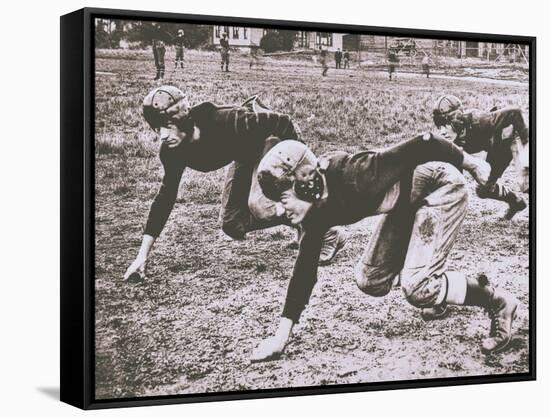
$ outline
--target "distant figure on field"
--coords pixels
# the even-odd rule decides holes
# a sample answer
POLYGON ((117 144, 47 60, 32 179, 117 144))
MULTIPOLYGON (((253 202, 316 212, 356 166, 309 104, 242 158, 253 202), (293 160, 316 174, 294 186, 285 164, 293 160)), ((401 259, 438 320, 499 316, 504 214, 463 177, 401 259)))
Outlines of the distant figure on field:
POLYGON ((342 53, 340 50, 340 48, 339 47, 335 53, 335 68, 337 69, 341 69, 342 53))
POLYGON ((250 55, 249 68, 250 70, 253 66, 254 65, 258 65, 259 59, 259 47, 255 45, 251 45, 250 48, 250 55))
POLYGON ((327 74, 328 69, 327 58, 327 51, 320 46, 319 45, 320 55, 320 62, 322 66, 323 70, 322 72, 322 76, 326 76, 327 74))
POLYGON ((175 42, 176 57, 175 58, 175 68, 177 68, 179 62, 181 67, 183 70, 184 48, 184 33, 183 29, 179 29, 177 33, 177 35, 174 42, 175 42))
POLYGON ((349 69, 349 65, 350 57, 349 52, 346 50, 344 50, 343 55, 344 69, 349 69))
POLYGON ((428 56, 429 55, 425 55, 422 60, 421 65, 422 63, 422 71, 426 76, 426 78, 429 78, 430 72, 430 60, 428 56))
POLYGON ((223 71, 225 64, 225 71, 227 72, 229 71, 228 66, 229 68, 229 57, 230 53, 229 42, 227 38, 227 33, 223 32, 221 40, 220 38, 221 52, 221 70, 223 71))
POLYGON ((154 80, 161 80, 164 78, 165 68, 165 53, 166 51, 165 42, 167 34, 163 31, 159 23, 152 23, 151 31, 152 47, 156 70, 156 75, 154 80))
POLYGON ((392 80, 392 75, 394 74, 399 63, 399 60, 397 52, 394 48, 390 48, 388 52, 388 64, 389 80, 392 80))

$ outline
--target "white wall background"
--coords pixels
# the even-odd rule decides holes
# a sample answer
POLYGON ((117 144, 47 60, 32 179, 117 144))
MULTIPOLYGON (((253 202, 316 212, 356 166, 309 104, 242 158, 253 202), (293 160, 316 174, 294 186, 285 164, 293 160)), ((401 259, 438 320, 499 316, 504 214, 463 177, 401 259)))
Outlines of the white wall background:
POLYGON ((33 2, 23 0, 3 3, 0 93, 1 121, 0 175, 2 198, 0 209, 0 415, 5 416, 60 417, 82 415, 81 411, 58 402, 59 231, 59 16, 83 6, 102 7, 324 22, 527 35, 538 37, 538 233, 538 382, 428 389, 186 405, 89 412, 89 416, 150 416, 261 417, 313 415, 334 417, 423 416, 465 417, 482 415, 492 417, 525 416, 542 416, 550 394, 549 346, 549 266, 545 259, 549 246, 546 234, 549 222, 543 215, 549 212, 548 195, 550 136, 548 125, 550 91, 548 82, 550 27, 543 2, 502 0, 489 2, 462 0, 458 2, 428 1, 354 2, 350 0, 339 0, 334 8, 319 2, 309 4, 288 0, 274 2, 211 0, 207 2, 187 2, 130 0, 33 2))

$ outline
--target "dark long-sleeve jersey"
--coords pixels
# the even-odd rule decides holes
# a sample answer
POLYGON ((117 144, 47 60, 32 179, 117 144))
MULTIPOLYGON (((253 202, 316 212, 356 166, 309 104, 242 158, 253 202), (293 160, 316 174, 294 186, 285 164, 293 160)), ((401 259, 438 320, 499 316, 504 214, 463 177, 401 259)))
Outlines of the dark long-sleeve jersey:
POLYGON ((222 38, 220 40, 220 45, 224 51, 228 51, 229 49, 229 43, 228 39, 222 38))
POLYGON ((185 45, 184 44, 184 40, 185 40, 184 36, 176 36, 175 41, 174 39, 174 44, 177 49, 183 49, 185 45))
POLYGON ((198 128, 198 138, 192 139, 192 131, 188 133, 189 140, 185 140, 174 149, 162 144, 160 150, 160 157, 164 170, 164 174, 160 188, 152 204, 144 233, 157 238, 163 229, 176 201, 179 185, 184 169, 188 167, 201 172, 210 172, 223 167, 233 161, 245 162, 254 162, 259 159, 264 148, 266 139, 272 135, 284 139, 294 139, 301 140, 299 131, 288 115, 274 112, 260 113, 238 106, 217 106, 209 102, 205 102, 190 109, 189 118, 186 124, 198 128))
POLYGON ((317 268, 324 234, 330 226, 351 224, 369 216, 375 215, 386 194, 396 182, 400 182, 400 193, 394 210, 403 205, 415 204, 409 200, 413 172, 416 166, 431 161, 441 161, 450 163, 460 169, 463 161, 463 153, 458 147, 442 138, 432 136, 429 140, 425 140, 422 135, 380 152, 363 152, 353 155, 341 152, 328 154, 320 158, 328 158, 329 164, 325 174, 328 188, 328 199, 312 207, 304 220, 303 225, 305 233, 300 244, 300 248, 288 289, 282 316, 297 322, 310 296, 317 279, 317 268))
POLYGON ((497 149, 502 140, 503 130, 511 126, 514 128, 514 135, 518 135, 521 139, 522 143, 525 144, 529 141, 529 131, 523 118, 521 110, 516 108, 506 108, 490 112, 471 111, 465 113, 455 120, 450 122, 453 128, 457 133, 457 137, 454 142, 468 153, 476 153, 482 151, 486 151, 490 153, 497 149))

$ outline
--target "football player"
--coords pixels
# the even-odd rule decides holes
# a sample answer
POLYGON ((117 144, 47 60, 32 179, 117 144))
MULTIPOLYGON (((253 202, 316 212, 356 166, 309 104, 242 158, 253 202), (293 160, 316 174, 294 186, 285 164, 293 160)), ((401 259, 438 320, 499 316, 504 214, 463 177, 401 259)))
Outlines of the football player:
MULTIPOLYGON (((233 239, 244 239, 246 232, 282 224, 290 224, 280 205, 264 196, 257 182, 255 172, 262 155, 282 138, 300 139, 301 135, 296 125, 288 115, 272 111, 266 107, 254 96, 242 106, 219 106, 207 101, 191 107, 185 94, 178 88, 168 85, 153 89, 145 98, 143 104, 143 115, 150 126, 158 135, 162 143, 159 154, 164 170, 164 175, 158 192, 152 203, 138 254, 125 273, 124 279, 132 281, 143 279, 149 254, 155 241, 163 229, 174 206, 183 173, 186 167, 203 172, 209 172, 230 165, 224 187, 221 212, 222 230, 233 239)), ((327 232, 321 263, 329 263, 346 241, 344 233, 336 228, 327 232)))
POLYGON ((488 112, 476 110, 464 111, 460 100, 452 95, 445 95, 437 99, 433 111, 433 119, 436 126, 444 131, 454 143, 469 154, 487 151, 486 161, 491 165, 491 173, 487 184, 477 186, 477 193, 479 197, 499 200, 509 204, 505 215, 505 219, 512 219, 515 214, 526 208, 527 204, 521 196, 499 182, 500 177, 514 159, 521 192, 527 192, 529 188, 529 173, 528 160, 520 157, 527 155, 529 140, 529 131, 524 121, 521 110, 517 108, 494 109, 488 112), (512 127, 512 134, 508 136, 503 135, 503 130, 512 127))
POLYGON ((292 330, 308 302, 317 278, 317 267, 324 234, 331 226, 352 224, 366 217, 384 214, 356 269, 356 281, 359 288, 368 295, 382 297, 390 291, 395 277, 399 274, 405 298, 415 307, 423 308, 449 304, 481 307, 488 311, 491 319, 490 334, 482 341, 481 350, 488 354, 504 350, 512 338, 512 324, 518 303, 515 297, 489 284, 487 276, 469 277, 462 272, 447 270, 447 260, 467 210, 468 195, 461 170, 466 169, 482 186, 488 182, 490 169, 486 162, 471 156, 449 141, 436 134, 424 134, 381 151, 370 151, 353 154, 334 152, 317 158, 305 144, 295 141, 283 141, 272 148, 263 158, 258 167, 258 181, 265 195, 271 199, 280 201, 292 223, 301 224, 305 231, 288 288, 285 305, 275 334, 262 342, 252 354, 251 361, 264 361, 280 357, 290 339, 292 330))

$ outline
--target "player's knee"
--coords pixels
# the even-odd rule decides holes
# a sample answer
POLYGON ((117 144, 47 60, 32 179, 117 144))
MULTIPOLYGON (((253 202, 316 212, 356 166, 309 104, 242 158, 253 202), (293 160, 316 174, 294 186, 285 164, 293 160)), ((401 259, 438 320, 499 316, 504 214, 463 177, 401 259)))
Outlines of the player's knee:
POLYGON ((463 175, 457 168, 450 164, 444 162, 442 169, 445 174, 445 183, 455 185, 460 187, 461 186, 465 187, 466 183, 465 177, 463 175))
POLYGON ((380 297, 386 295, 391 289, 392 283, 395 276, 395 272, 388 272, 378 267, 366 265, 360 262, 355 266, 355 280, 357 285, 361 291, 371 296, 380 297))
POLYGON ((441 281, 439 276, 427 276, 422 272, 413 272, 401 271, 401 287, 407 301, 412 305, 416 307, 421 308, 429 306, 433 306, 441 290, 441 281))
POLYGON ((424 300, 420 294, 415 287, 410 285, 411 284, 404 284, 402 281, 401 286, 402 290, 405 297, 408 302, 412 305, 416 307, 422 307, 423 305, 424 300))

